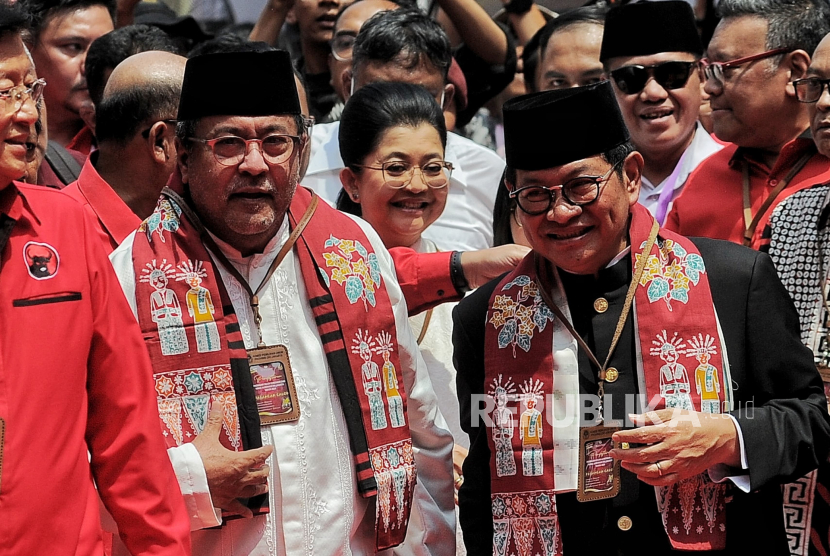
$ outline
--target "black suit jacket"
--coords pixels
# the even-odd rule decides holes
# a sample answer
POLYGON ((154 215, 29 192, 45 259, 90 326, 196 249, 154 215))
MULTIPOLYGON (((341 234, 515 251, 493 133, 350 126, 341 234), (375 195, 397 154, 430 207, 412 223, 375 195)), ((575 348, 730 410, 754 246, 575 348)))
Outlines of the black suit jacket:
MULTIPOLYGON (((731 500, 727 504, 727 554, 788 554, 782 515, 780 484, 802 476, 819 465, 830 451, 830 424, 822 383, 813 363, 812 354, 800 341, 798 316, 767 255, 724 241, 693 238, 705 262, 715 307, 724 336, 737 408, 732 413, 742 430, 752 492, 746 494, 733 487, 731 500)), ((492 516, 490 508, 489 431, 480 423, 471 423, 471 394, 484 394, 484 339, 488 302, 499 278, 467 297, 454 310, 453 344, 462 425, 471 437, 470 453, 463 467, 464 483, 459 492, 460 521, 470 555, 492 555, 492 516)), ((611 500, 579 504, 572 493, 556 495, 564 548, 567 555, 672 554, 656 505, 654 490, 623 469, 621 494, 611 500), (620 516, 630 517, 634 526, 624 533, 616 525, 620 516)), ((562 275, 575 327, 601 360, 605 359, 631 276, 630 257, 623 262, 603 271, 598 278, 562 275), (593 310, 593 300, 601 296, 609 301, 609 309, 600 315, 593 310)), ((620 371, 619 380, 605 385, 606 396, 610 393, 613 418, 621 419, 633 408, 625 408, 625 394, 637 393, 633 319, 629 318, 610 364, 620 371)), ((580 349, 580 393, 596 393, 596 372, 580 349)), ((512 369, 514 382, 521 374, 520 369, 512 369)))

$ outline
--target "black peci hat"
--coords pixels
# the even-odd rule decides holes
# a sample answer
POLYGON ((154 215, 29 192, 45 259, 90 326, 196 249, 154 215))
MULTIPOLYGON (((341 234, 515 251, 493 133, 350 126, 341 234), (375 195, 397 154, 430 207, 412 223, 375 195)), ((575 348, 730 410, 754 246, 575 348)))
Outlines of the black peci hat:
POLYGON ((684 1, 672 0, 628 4, 612 8, 606 18, 599 61, 604 62, 611 58, 623 56, 637 56, 650 55, 665 52, 687 52, 700 56, 703 52, 703 47, 696 25, 694 13, 690 5, 684 1))
POLYGON ((622 117, 612 88, 608 80, 597 84, 584 87, 547 91, 520 96, 505 103, 503 109, 506 158, 507 164, 510 168, 530 171, 551 168, 607 152, 629 140, 629 134, 622 117), (542 130, 544 139, 540 140, 542 130))
POLYGON ((181 121, 217 115, 240 116, 260 116, 284 114, 296 115, 301 113, 293 69, 288 52, 283 51, 268 51, 264 52, 238 52, 206 54, 189 59, 186 65, 177 119, 181 121))

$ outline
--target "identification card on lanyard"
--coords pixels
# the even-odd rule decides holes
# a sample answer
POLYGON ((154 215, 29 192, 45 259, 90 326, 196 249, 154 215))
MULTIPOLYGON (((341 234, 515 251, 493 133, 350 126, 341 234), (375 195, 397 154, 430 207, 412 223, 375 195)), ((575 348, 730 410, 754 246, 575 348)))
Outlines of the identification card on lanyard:
POLYGON ((298 401, 287 348, 281 345, 274 346, 258 347, 247 351, 250 370, 251 371, 260 420, 262 425, 269 425, 297 420, 300 416, 300 407, 298 401))
POLYGON ((616 497, 620 490, 620 461, 611 457, 610 452, 618 445, 611 438, 614 432, 619 431, 620 427, 606 427, 601 425, 580 429, 579 450, 578 485, 576 494, 578 502, 587 502, 616 497))
MULTIPOLYGON (((584 502, 613 498, 620 492, 620 462, 612 458, 610 453, 616 446, 611 437, 620 427, 603 426, 602 421, 604 410, 604 386, 607 376, 611 371, 608 366, 621 335, 633 302, 636 290, 643 274, 648 257, 657 239, 660 225, 655 220, 633 272, 620 316, 604 363, 600 363, 593 351, 555 303, 546 286, 538 288, 545 303, 553 312, 583 350, 597 370, 600 421, 596 426, 580 428, 579 439, 579 456, 577 501, 584 502)), ((537 256, 537 275, 542 283, 546 283, 547 267, 537 256)))

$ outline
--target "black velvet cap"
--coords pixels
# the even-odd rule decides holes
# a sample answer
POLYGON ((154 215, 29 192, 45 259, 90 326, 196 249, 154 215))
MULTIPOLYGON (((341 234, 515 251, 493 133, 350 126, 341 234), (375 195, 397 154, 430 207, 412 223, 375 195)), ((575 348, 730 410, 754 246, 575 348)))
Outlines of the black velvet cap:
POLYGON ((607 152, 629 140, 629 134, 622 117, 610 82, 604 82, 583 87, 533 93, 517 97, 505 103, 503 109, 505 145, 507 165, 512 168, 531 171, 551 168, 607 152))
POLYGON ((181 121, 217 115, 240 116, 259 116, 301 113, 294 75, 289 55, 286 51, 269 51, 265 52, 238 52, 205 54, 187 60, 177 119, 181 121))
POLYGON ((614 7, 607 13, 599 61, 604 62, 612 57, 650 55, 665 52, 687 52, 697 55, 703 55, 703 46, 696 25, 694 13, 690 5, 682 0, 643 2, 614 7))

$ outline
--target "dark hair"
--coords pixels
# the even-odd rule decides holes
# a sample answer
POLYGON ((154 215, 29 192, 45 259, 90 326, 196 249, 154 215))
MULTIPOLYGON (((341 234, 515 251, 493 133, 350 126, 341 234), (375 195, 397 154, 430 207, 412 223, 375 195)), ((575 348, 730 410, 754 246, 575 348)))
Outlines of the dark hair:
POLYGON ((263 41, 250 41, 235 34, 228 33, 217 36, 201 43, 195 47, 188 53, 187 57, 190 58, 205 54, 240 52, 263 52, 277 50, 263 41))
POLYGON ((106 8, 111 18, 115 21, 116 4, 116 0, 19 0, 19 4, 29 14, 31 25, 31 30, 33 43, 36 44, 39 38, 40 33, 49 20, 55 16, 68 13, 80 9, 84 9, 97 6, 102 6, 106 8))
POLYGON ((522 61, 522 73, 524 78, 525 88, 527 93, 531 93, 538 92, 536 80, 536 75, 541 56, 540 49, 540 42, 541 36, 545 28, 543 27, 536 32, 526 44, 523 49, 521 57, 522 61))
POLYGON ((507 170, 505 170, 499 183, 493 210, 493 246, 496 247, 502 245, 515 243, 512 233, 511 220, 518 204, 514 198, 509 197, 509 191, 505 184, 505 179, 507 170))
POLYGON ((29 24, 29 19, 26 13, 21 10, 16 4, 9 4, 7 0, 0 0, 0 39, 5 38, 7 35, 14 34, 18 35, 24 31, 28 30, 29 24))
MULTIPOLYGON (((417 10, 418 6, 416 0, 384 0, 394 4, 401 8, 417 10)), ((336 29, 338 21, 343 13, 350 7, 360 2, 362 0, 357 0, 350 3, 346 3, 339 8, 334 21, 334 28, 336 29)))
POLYGON ((172 39, 163 31, 156 27, 140 24, 119 28, 98 38, 90 45, 85 62, 85 74, 90 96, 93 103, 97 108, 102 98, 107 78, 107 72, 112 70, 128 57, 146 51, 163 51, 181 55, 183 54, 172 39))
MULTIPOLYGON (((394 127, 403 126, 415 128, 423 124, 428 124, 438 132, 443 147, 446 147, 447 132, 443 113, 432 95, 421 86, 404 83, 378 82, 362 87, 352 95, 346 104, 340 121, 339 136, 340 153, 345 166, 357 173, 367 156, 378 147, 384 133, 394 127)), ((341 190, 337 203, 339 209, 360 216, 360 205, 355 203, 341 190)))
POLYGON ((574 25, 581 24, 592 24, 604 26, 606 17, 609 7, 605 5, 589 5, 568 11, 549 21, 545 25, 539 32, 539 53, 540 61, 542 60, 552 35, 574 25))
MULTIPOLYGON (((601 154, 601 157, 609 164, 613 166, 617 166, 616 172, 621 178, 623 170, 621 164, 626 158, 630 154, 636 150, 632 142, 629 140, 612 149, 601 154)), ((515 186, 516 184, 516 169, 506 166, 503 179, 515 186)))
POLYGON ((138 133, 140 126, 145 125, 148 121, 175 118, 181 91, 181 83, 148 83, 113 93, 101 99, 96 111, 96 137, 99 143, 112 142, 123 144, 127 142, 138 133))
POLYGON ((830 32, 830 8, 826 0, 721 0, 717 8, 719 15, 723 18, 750 16, 760 17, 766 20, 768 24, 765 47, 769 50, 781 48, 801 49, 812 55, 822 38, 830 32))
POLYGON ((392 62, 403 64, 406 69, 416 68, 422 61, 428 61, 440 71, 446 81, 451 61, 451 47, 449 39, 439 24, 420 11, 402 8, 396 10, 384 11, 376 14, 365 22, 355 40, 352 61, 354 74, 362 64, 372 61, 385 64, 392 62))

